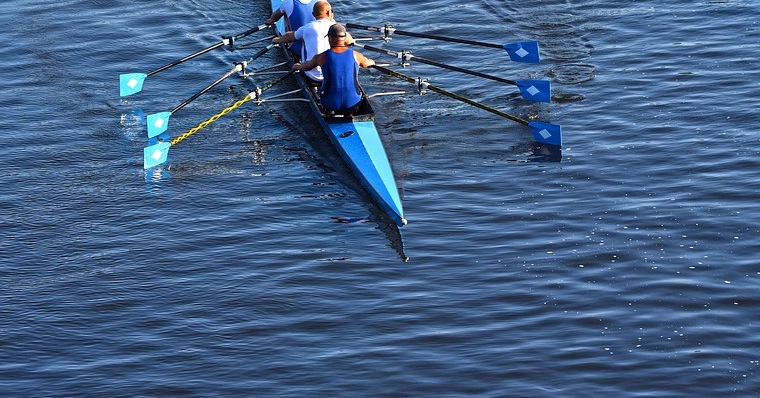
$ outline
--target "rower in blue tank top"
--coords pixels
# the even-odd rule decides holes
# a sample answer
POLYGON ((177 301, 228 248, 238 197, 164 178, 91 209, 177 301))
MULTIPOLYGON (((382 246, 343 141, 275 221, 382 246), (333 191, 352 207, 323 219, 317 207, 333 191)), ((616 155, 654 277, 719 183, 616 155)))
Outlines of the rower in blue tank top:
POLYGON ((315 0, 309 0, 305 2, 301 2, 300 0, 293 0, 293 9, 292 13, 288 15, 289 25, 290 23, 290 30, 294 31, 314 20, 313 11, 315 0))
POLYGON ((354 57, 353 50, 349 48, 346 51, 340 52, 329 50, 324 53, 326 58, 322 67, 323 79, 320 91, 321 101, 324 108, 336 111, 341 111, 349 109, 357 105, 361 99, 361 93, 358 78, 358 71, 359 67, 354 57))
POLYGON ((322 105, 327 111, 340 112, 351 111, 361 102, 361 93, 358 78, 358 67, 369 67, 375 64, 373 60, 356 51, 347 47, 347 32, 342 25, 336 23, 329 28, 328 37, 330 44, 330 49, 316 56, 303 64, 297 63, 293 67, 298 70, 310 70, 321 65, 323 76, 323 80, 320 92, 322 105))
MULTIPOLYGON (((264 23, 271 25, 277 22, 283 15, 287 17, 286 31, 296 31, 301 27, 316 19, 312 14, 314 3, 318 0, 283 0, 280 5, 264 23)), ((291 51, 296 55, 300 56, 303 46, 303 42, 299 40, 290 44, 291 51)))
MULTIPOLYGON (((307 61, 314 56, 328 50, 331 47, 327 36, 330 26, 334 24, 333 14, 331 5, 326 0, 319 0, 314 3, 313 14, 316 19, 308 23, 295 31, 288 31, 278 37, 273 38, 272 42, 277 44, 290 43, 297 41, 303 41, 303 49, 299 60, 307 61)), ((322 75, 321 68, 317 67, 304 73, 317 87, 322 81, 322 75)))

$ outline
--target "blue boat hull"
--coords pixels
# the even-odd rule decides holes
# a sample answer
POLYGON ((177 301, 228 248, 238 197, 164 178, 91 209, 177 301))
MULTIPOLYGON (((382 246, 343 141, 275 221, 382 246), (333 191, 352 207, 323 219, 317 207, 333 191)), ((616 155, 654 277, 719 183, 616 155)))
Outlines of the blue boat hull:
MULTIPOLYGON (((304 96, 308 100, 311 109, 328 137, 348 166, 378 207, 397 225, 402 226, 407 224, 392 169, 374 121, 374 114, 370 103, 365 94, 360 111, 355 115, 327 115, 323 113, 308 84, 299 73, 295 77, 304 96)), ((283 17, 277 24, 277 29, 280 34, 284 33, 285 26, 283 17)), ((279 6, 282 0, 271 0, 273 11, 279 6)), ((286 57, 292 66, 293 60, 289 52, 283 48, 286 57)))

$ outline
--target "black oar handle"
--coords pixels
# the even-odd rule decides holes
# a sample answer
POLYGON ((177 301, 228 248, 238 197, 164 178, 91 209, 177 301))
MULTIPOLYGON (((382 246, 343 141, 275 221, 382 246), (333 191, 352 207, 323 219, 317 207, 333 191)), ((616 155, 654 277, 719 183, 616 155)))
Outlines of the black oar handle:
MULTIPOLYGON (((460 101, 497 115, 525 125, 529 125, 529 122, 515 116, 503 112, 488 106, 438 87, 428 83, 424 83, 424 88, 460 101)), ((373 65, 371 67, 390 75, 407 81, 412 83, 419 84, 418 80, 411 77, 389 69, 378 65, 373 65)))
POLYGON ((361 29, 383 33, 387 36, 394 34, 406 35, 407 36, 422 38, 445 41, 454 42, 463 44, 476 45, 486 47, 503 49, 503 46, 498 44, 475 41, 464 39, 455 38, 410 32, 396 29, 390 26, 382 27, 375 27, 364 25, 349 23, 345 26, 352 28, 361 29))

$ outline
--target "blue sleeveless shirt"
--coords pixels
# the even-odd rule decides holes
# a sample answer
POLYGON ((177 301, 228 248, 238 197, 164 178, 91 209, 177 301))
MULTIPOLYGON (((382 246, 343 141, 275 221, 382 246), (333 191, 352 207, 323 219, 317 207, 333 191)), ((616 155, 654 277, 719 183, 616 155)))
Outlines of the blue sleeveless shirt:
POLYGON ((308 4, 304 4, 297 0, 293 0, 293 10, 290 16, 288 14, 288 18, 290 26, 290 30, 294 31, 310 22, 314 20, 313 11, 314 4, 317 0, 311 0, 308 4))
MULTIPOLYGON (((292 12, 288 17, 290 28, 290 30, 294 31, 314 20, 313 11, 314 4, 317 0, 311 0, 308 4, 304 4, 297 0, 293 0, 293 8, 292 12)), ((297 41, 290 44, 290 48, 294 54, 301 55, 302 51, 304 45, 302 41, 297 41)), ((305 62, 306 60, 301 60, 305 62)))
POLYGON ((361 93, 358 78, 358 74, 359 66, 354 57, 353 49, 347 49, 347 51, 340 53, 329 50, 325 51, 326 61, 322 66, 323 78, 321 89, 321 104, 327 110, 338 112, 346 111, 359 103, 361 99, 361 93))

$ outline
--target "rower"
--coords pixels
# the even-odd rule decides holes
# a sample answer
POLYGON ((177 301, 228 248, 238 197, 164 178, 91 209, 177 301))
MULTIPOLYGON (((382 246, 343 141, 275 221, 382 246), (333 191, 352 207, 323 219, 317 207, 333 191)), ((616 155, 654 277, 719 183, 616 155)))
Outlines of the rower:
MULTIPOLYGON (((264 21, 268 25, 274 25, 282 16, 286 16, 286 31, 295 31, 315 19, 312 13, 314 3, 318 0, 283 0, 279 7, 264 21)), ((300 40, 292 43, 289 47, 294 54, 299 55, 303 44, 300 40)))
MULTIPOLYGON (((299 41, 303 43, 302 50, 300 54, 300 60, 308 60, 315 56, 329 49, 330 45, 327 36, 328 30, 335 22, 333 18, 333 13, 331 5, 325 0, 315 1, 312 13, 315 19, 295 31, 288 31, 279 37, 274 38, 272 42, 281 44, 299 41)), ((322 73, 320 68, 316 68, 305 72, 306 77, 312 82, 314 86, 318 86, 322 80, 322 73)))
POLYGON ((358 80, 358 67, 369 67, 375 64, 373 60, 347 46, 348 35, 344 27, 337 23, 330 27, 327 35, 330 43, 330 49, 315 56, 305 63, 295 63, 293 67, 297 70, 308 71, 321 65, 324 78, 320 90, 320 100, 324 109, 331 112, 352 113, 356 111, 362 100, 361 90, 358 80))

